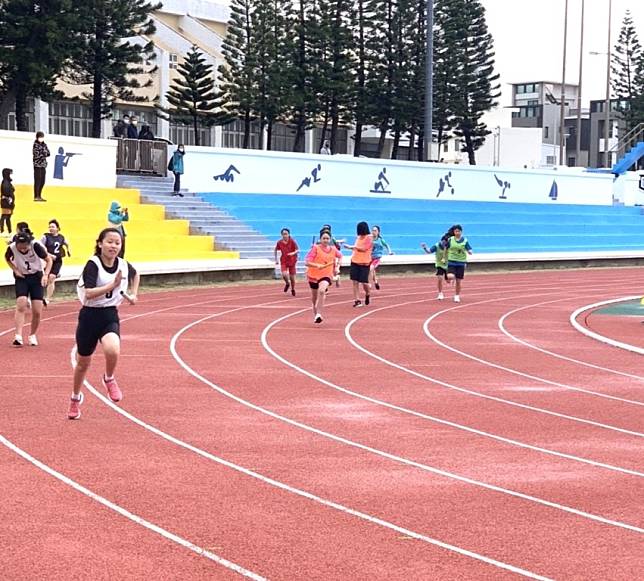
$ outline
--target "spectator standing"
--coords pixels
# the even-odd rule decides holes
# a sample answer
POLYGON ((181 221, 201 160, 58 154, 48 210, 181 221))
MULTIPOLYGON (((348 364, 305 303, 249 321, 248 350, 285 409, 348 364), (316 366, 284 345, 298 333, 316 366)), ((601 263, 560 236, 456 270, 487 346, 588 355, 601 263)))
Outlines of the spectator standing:
POLYGON ((112 201, 108 214, 108 218, 109 226, 119 231, 121 235, 122 241, 120 246, 119 257, 124 259, 126 234, 123 222, 129 221, 129 217, 128 208, 122 208, 118 201, 112 201))
POLYGON ((13 185, 11 176, 13 170, 9 168, 4 168, 2 171, 2 182, 0 186, 0 206, 1 210, 0 225, 0 233, 4 233, 5 224, 7 227, 7 232, 10 236, 12 232, 11 217, 15 208, 15 189, 13 185))
POLYGON ((319 153, 323 155, 331 155, 332 153, 329 142, 328 140, 325 140, 321 148, 319 153))
POLYGON ((127 138, 132 139, 139 139, 139 133, 137 128, 138 122, 137 118, 134 116, 130 117, 130 122, 127 128, 127 138))
POLYGON ((126 116, 121 119, 119 119, 113 129, 113 136, 117 138, 125 138, 127 134, 127 126, 125 120, 126 117, 129 122, 129 117, 126 116))
POLYGON ((173 196, 183 197, 183 195, 180 191, 180 177, 184 172, 184 164, 183 159, 185 152, 184 144, 179 144, 177 150, 173 154, 168 166, 168 169, 173 172, 175 178, 173 192, 173 196))
POLYGON ((44 132, 38 131, 34 142, 32 151, 33 155, 34 179, 34 201, 41 202, 45 202, 46 200, 42 198, 42 191, 44 187, 46 178, 47 159, 50 155, 50 152, 44 140, 44 132))
POLYGON ((140 132, 138 136, 139 140, 153 140, 156 138, 155 137, 149 125, 143 125, 140 132))

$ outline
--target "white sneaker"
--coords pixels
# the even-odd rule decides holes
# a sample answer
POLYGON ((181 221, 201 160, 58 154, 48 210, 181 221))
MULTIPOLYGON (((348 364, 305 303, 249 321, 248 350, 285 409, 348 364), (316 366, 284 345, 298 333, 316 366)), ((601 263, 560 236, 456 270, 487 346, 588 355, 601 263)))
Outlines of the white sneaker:
POLYGON ((439 292, 437 298, 437 300, 444 300, 444 294, 441 292, 439 292))
POLYGON ((32 346, 38 346, 39 344, 36 335, 30 335, 28 339, 29 345, 32 346))
POLYGON ((459 295, 455 295, 454 297, 454 301, 455 303, 459 303, 461 302, 460 297, 459 295))
POLYGON ((13 343, 14 346, 23 346, 23 337, 20 335, 15 335, 13 343))

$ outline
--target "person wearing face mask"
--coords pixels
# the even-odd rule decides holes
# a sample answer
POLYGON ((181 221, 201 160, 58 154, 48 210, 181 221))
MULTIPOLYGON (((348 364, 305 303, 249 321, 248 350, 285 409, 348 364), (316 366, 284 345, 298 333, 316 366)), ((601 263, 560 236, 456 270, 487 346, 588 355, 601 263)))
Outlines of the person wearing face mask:
POLYGON ((0 234, 4 233, 5 224, 7 227, 7 232, 10 236, 12 232, 11 217, 15 208, 15 189, 12 183, 12 169, 8 168, 4 168, 2 171, 2 182, 0 188, 0 206, 1 210, 0 223, 0 234))
POLYGON ((185 152, 184 144, 179 144, 177 150, 173 154, 168 165, 168 169, 173 172, 175 178, 173 192, 172 196, 176 196, 183 197, 183 195, 180 191, 180 177, 184 172, 184 164, 183 159, 185 152))
POLYGON ((131 116, 129 125, 127 127, 127 138, 132 139, 138 139, 139 135, 138 128, 137 129, 138 121, 135 116, 131 116))
POLYGON ((47 163, 47 159, 50 155, 50 152, 44 140, 44 133, 38 130, 33 146, 32 155, 33 153, 34 183, 34 201, 41 202, 45 202, 46 200, 42 198, 42 191, 45 184, 47 163))

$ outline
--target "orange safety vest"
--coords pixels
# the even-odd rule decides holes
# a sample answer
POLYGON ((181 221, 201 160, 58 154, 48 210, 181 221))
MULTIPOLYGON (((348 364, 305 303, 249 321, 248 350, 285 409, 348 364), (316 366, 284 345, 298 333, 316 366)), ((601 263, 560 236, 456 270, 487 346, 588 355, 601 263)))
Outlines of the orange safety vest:
POLYGON ((321 244, 315 244, 316 254, 311 262, 326 265, 322 269, 311 266, 307 267, 307 278, 312 281, 318 281, 325 277, 332 280, 334 275, 335 262, 336 258, 336 250, 333 246, 329 246, 329 252, 324 251, 321 244))
MULTIPOLYGON (((354 247, 351 258, 351 262, 356 264, 363 265, 370 265, 372 260, 372 250, 371 248, 365 252, 358 252, 354 247)), ((355 242, 354 246, 361 248, 365 247, 368 241, 372 241, 372 235, 366 235, 364 236, 358 236, 355 242)))

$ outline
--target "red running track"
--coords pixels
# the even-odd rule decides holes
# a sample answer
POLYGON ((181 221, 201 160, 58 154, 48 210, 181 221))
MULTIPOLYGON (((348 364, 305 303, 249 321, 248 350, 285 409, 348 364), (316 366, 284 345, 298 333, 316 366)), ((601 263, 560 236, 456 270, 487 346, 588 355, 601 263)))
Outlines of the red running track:
MULTIPOLYGON (((640 355, 605 345, 576 332, 567 321, 571 312, 584 305, 620 296, 615 286, 641 288, 641 275, 634 269, 467 276, 462 305, 434 301, 433 279, 386 279, 369 309, 352 309, 349 285, 330 291, 325 324, 313 326, 304 284, 297 298, 286 297, 278 286, 220 288, 144 295, 137 307, 122 307, 123 353, 117 373, 126 397, 118 407, 88 386, 81 421, 65 420, 71 373, 70 360, 77 304, 55 304, 47 311, 38 348, 10 349, 12 312, 0 312, 5 405, 0 410, 0 551, 4 579, 222 579, 240 576, 276 579, 497 579, 516 577, 566 579, 636 579, 644 563, 644 369, 640 355)), ((102 362, 97 358, 88 378, 98 385, 102 362)))

